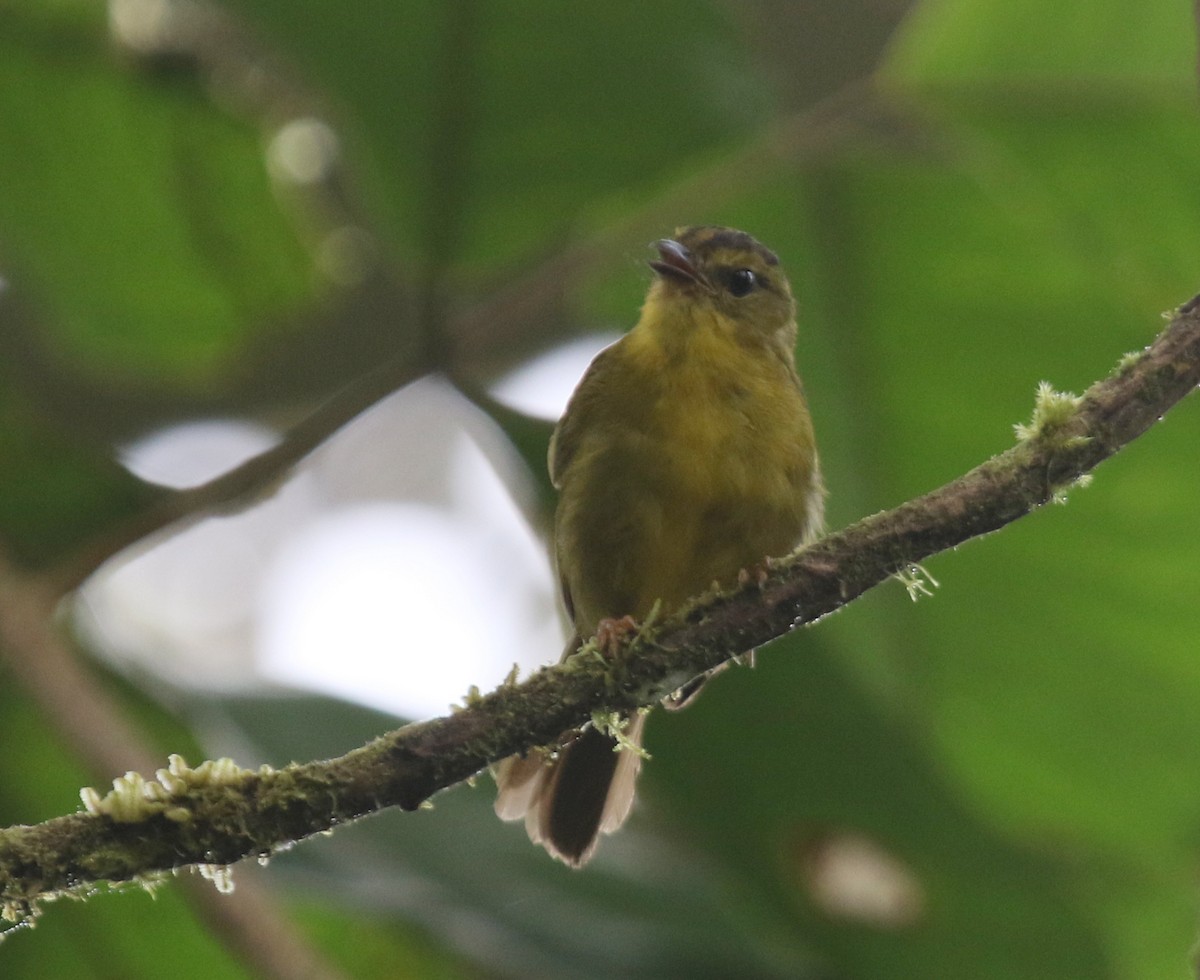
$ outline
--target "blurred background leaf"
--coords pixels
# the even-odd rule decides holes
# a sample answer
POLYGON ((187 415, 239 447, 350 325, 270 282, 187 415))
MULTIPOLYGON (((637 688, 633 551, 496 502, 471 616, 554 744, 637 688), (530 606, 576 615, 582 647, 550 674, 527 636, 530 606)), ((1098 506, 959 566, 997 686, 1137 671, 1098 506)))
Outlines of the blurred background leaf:
MULTIPOLYGON (((158 755, 192 744, 250 765, 338 754, 399 723, 395 716, 334 697, 346 688, 261 674, 261 621, 194 583, 218 581, 258 602, 263 584, 230 573, 290 547, 312 516, 367 502, 447 508, 465 492, 443 427, 452 415, 537 529, 547 422, 504 402, 498 379, 566 339, 627 329, 648 281, 644 244, 687 222, 742 226, 781 253, 802 303, 799 357, 820 435, 834 527, 933 487, 1008 444, 1041 379, 1078 391, 1154 335, 1158 316, 1200 289, 1200 130, 1195 101, 1196 29, 1182 5, 968 0, 633 4, 362 2, 0 0, 0 541, 30 572, 53 580, 172 494, 124 469, 129 445, 183 421, 249 419, 272 439, 331 400, 384 364, 400 378, 439 369, 466 398, 416 385, 387 411, 358 420, 302 465, 276 497, 221 525, 251 551, 228 557, 196 536, 174 587, 196 624, 192 644, 224 683, 196 683, 150 592, 133 590, 117 608, 89 585, 79 619, 143 622, 166 663, 124 660, 102 630, 79 633, 95 684, 118 695, 158 755)), ((313 946, 349 976, 1148 978, 1184 975, 1195 936, 1194 871, 1200 834, 1200 659, 1196 655, 1200 528, 1194 509, 1200 412, 1188 403, 1057 507, 929 565, 942 590, 914 607, 897 584, 762 653, 757 670, 729 674, 688 713, 652 721, 640 809, 584 873, 569 873, 491 815, 489 781, 443 794, 432 813, 382 815, 238 873, 268 886, 313 946)), ((168 940, 175 976, 251 976, 230 942, 168 883, 154 902, 135 892, 57 906, 0 946, 3 976, 159 976, 168 940)), ((86 771, 57 726, 0 660, 0 820, 30 823, 76 807, 78 786, 117 774, 86 771)), ((531 645, 530 657, 552 660, 555 643, 511 624, 553 618, 544 595, 478 645, 531 645)), ((257 488, 267 497, 289 473, 277 467, 257 488)), ((443 644, 424 655, 451 660, 473 652, 443 644)), ((479 548, 493 547, 487 522, 470 526, 479 548)), ((485 599, 456 578, 464 610, 485 599)))

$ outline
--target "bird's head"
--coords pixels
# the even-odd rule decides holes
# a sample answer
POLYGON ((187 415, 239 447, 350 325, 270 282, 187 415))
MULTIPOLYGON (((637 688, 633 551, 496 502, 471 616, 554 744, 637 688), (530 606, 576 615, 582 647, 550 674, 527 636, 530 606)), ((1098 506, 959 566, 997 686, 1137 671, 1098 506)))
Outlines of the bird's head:
POLYGON ((647 312, 674 333, 690 321, 701 322, 713 314, 744 342, 775 341, 790 349, 795 333, 795 304, 790 287, 776 255, 745 232, 714 226, 678 228, 672 237, 656 242, 658 257, 649 263, 657 276, 647 299, 647 312))

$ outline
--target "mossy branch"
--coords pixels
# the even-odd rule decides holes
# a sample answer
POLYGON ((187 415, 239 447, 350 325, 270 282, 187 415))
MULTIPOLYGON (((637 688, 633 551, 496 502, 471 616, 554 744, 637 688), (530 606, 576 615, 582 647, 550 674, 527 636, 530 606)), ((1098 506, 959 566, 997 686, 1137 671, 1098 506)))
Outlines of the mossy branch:
POLYGON ((1200 382, 1200 296, 1177 311, 1167 328, 1141 354, 1125 356, 1114 373, 1077 398, 1041 388, 1031 423, 1019 427, 1017 444, 948 484, 892 510, 869 517, 773 565, 763 582, 753 581, 732 592, 700 597, 681 613, 653 624, 628 640, 611 661, 588 652, 480 697, 448 716, 393 731, 339 758, 273 769, 243 770, 226 761, 191 769, 176 756, 154 781, 125 776, 106 797, 84 791, 88 811, 0 831, 0 908, 11 921, 29 914, 40 901, 102 881, 126 881, 193 865, 210 869, 262 854, 390 806, 412 810, 439 791, 467 779, 498 758, 555 741, 562 732, 605 712, 626 711, 653 703, 689 679, 737 655, 836 610, 879 583, 937 553, 1004 526, 1057 497, 1157 421, 1200 382))

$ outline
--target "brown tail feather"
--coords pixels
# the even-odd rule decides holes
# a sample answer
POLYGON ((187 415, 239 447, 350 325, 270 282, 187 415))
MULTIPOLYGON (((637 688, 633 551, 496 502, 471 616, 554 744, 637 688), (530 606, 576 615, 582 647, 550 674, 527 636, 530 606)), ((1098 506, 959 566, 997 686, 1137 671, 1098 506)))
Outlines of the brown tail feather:
MULTIPOLYGON (((600 834, 616 831, 630 813, 641 756, 634 750, 615 751, 615 740, 593 728, 588 728, 562 749, 550 763, 542 753, 534 752, 525 758, 511 757, 500 764, 496 775, 499 791, 494 808, 501 819, 514 820, 524 816, 531 840, 542 845, 553 856, 576 868, 582 866, 593 854, 600 834)), ((640 714, 633 719, 624 733, 628 739, 640 747, 645 718, 640 714)))

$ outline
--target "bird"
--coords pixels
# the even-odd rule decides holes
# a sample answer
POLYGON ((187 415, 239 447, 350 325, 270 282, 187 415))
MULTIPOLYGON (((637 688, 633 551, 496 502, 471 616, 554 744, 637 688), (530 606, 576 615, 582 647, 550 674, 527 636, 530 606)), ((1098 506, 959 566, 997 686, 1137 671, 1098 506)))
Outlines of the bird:
MULTIPOLYGON (((635 327, 595 357, 574 391, 549 443, 548 470, 559 495, 553 523, 553 547, 560 592, 573 632, 562 657, 571 656, 585 639, 598 634, 602 647, 657 610, 667 614, 714 586, 728 588, 821 533, 825 497, 812 422, 795 361, 796 303, 777 255, 742 230, 707 225, 679 228, 654 244, 653 277, 635 327)), ((503 820, 524 820, 530 839, 570 867, 580 868, 593 856, 600 836, 619 830, 631 810, 641 763, 645 712, 627 718, 620 739, 592 724, 564 734, 558 746, 509 757, 496 766, 496 812, 503 820)), ((688 704, 707 677, 703 676, 663 701, 669 708, 688 704)))

